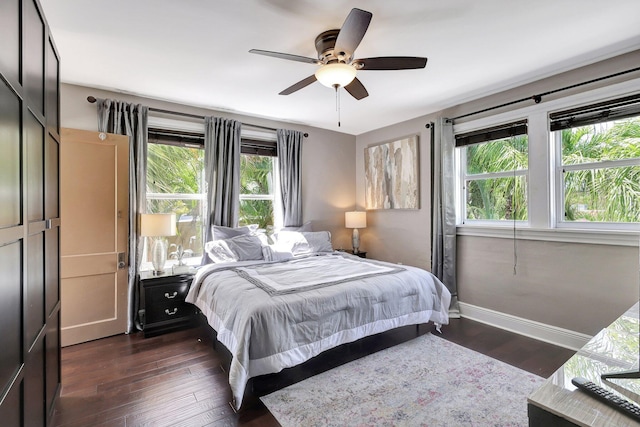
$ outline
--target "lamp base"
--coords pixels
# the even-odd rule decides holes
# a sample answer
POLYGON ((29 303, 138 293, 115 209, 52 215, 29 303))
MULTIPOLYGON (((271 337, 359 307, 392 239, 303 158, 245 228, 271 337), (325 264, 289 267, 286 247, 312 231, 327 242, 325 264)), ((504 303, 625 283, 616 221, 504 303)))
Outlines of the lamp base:
POLYGON ((167 249, 163 238, 157 236, 154 240, 151 250, 151 258, 154 271, 154 274, 157 275, 164 273, 164 265, 165 267, 167 249))
POLYGON ((360 241, 359 232, 357 228, 353 228, 352 239, 352 245, 353 253, 355 254, 359 253, 359 247, 360 241))

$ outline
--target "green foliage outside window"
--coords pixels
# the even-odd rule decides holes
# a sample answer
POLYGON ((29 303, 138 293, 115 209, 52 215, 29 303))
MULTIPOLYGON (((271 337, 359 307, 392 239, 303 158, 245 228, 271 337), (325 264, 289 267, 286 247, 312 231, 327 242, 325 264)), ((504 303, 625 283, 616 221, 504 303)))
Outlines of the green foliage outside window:
POLYGON ((252 155, 241 155, 241 181, 240 185, 242 198, 240 202, 239 217, 239 225, 258 224, 259 228, 266 229, 274 224, 273 195, 274 191, 273 178, 273 158, 268 156, 252 155))
MULTIPOLYGON (((466 181, 467 209, 467 219, 484 220, 527 220, 527 184, 525 176, 512 176, 490 177, 483 179, 471 179, 466 181)), ((467 175, 499 173, 526 170, 528 166, 528 139, 526 135, 492 141, 485 143, 468 146, 466 154, 467 162, 467 175)))
POLYGON ((590 163, 625 160, 635 160, 635 164, 625 165, 613 165, 613 167, 595 166, 579 170, 564 171, 565 217, 566 221, 618 222, 625 223, 640 222, 640 118, 635 118, 563 130, 562 135, 562 165, 578 165, 590 163))
POLYGON ((191 148, 160 144, 149 144, 147 158, 147 194, 172 195, 168 198, 157 198, 147 197, 147 213, 176 213, 178 236, 168 238, 170 245, 182 245, 187 255, 198 256, 202 254, 202 200, 195 198, 180 197, 179 195, 197 195, 203 193, 202 173, 204 162, 204 151, 197 148, 191 148))
MULTIPOLYGON (((565 211, 565 221, 628 223, 640 222, 640 117, 628 119, 569 129, 561 131, 562 145, 562 165, 568 166, 563 172, 565 211), (614 163, 621 161, 625 164, 614 163)), ((528 140, 526 135, 469 146, 466 154, 467 162, 466 203, 468 219, 497 220, 527 220, 527 181, 525 176, 505 176, 504 172, 526 170, 528 166, 528 140), (483 177, 473 178, 473 174, 487 174, 504 173, 499 177, 483 177)))

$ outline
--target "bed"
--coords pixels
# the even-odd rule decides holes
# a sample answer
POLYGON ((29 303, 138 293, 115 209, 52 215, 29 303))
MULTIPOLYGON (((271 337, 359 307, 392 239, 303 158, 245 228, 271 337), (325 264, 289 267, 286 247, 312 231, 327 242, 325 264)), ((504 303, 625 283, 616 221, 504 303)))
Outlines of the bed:
POLYGON ((199 308, 217 334, 217 338, 229 351, 232 357, 229 369, 229 380, 236 409, 240 409, 248 380, 254 377, 274 373, 302 363, 326 350, 372 335, 403 326, 432 322, 439 326, 448 323, 448 311, 451 295, 444 285, 432 274, 422 269, 361 258, 331 249, 330 236, 316 233, 294 232, 286 238, 280 235, 279 244, 269 245, 261 238, 244 236, 244 241, 253 241, 242 248, 233 247, 240 238, 219 239, 226 255, 208 245, 207 253, 225 261, 205 265, 198 270, 186 300, 199 308), (261 257, 253 246, 260 244, 261 257))

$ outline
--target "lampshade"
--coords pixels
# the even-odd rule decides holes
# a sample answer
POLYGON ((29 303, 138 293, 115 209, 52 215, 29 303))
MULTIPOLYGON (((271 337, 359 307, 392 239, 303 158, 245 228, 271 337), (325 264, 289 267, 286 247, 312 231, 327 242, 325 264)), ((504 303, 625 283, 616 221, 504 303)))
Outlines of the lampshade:
POLYGON ((175 214, 141 214, 141 236, 149 236, 153 237, 164 236, 171 236, 176 235, 176 219, 175 214))
POLYGON ((342 63, 331 63, 322 66, 315 72, 315 76, 320 83, 328 87, 333 87, 336 85, 343 87, 352 82, 356 75, 356 69, 352 66, 342 63))
POLYGON ((366 211, 352 211, 350 212, 345 212, 345 228, 354 228, 356 229, 361 228, 366 228, 367 224, 366 219, 366 211))

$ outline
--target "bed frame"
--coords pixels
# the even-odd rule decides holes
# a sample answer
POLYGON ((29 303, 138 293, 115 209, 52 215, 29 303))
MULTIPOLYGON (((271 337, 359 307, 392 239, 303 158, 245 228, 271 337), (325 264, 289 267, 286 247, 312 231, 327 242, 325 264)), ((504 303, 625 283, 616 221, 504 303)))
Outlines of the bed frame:
MULTIPOLYGON (((435 326, 430 323, 405 326, 362 338, 356 341, 344 344, 324 352, 299 365, 284 369, 280 372, 253 377, 248 381, 240 411, 248 407, 260 397, 266 395, 313 376, 374 353, 410 340, 424 334, 435 332, 435 326)), ((204 315, 199 312, 199 323, 204 330, 206 330, 213 344, 213 348, 221 357, 223 370, 228 373, 232 358, 231 354, 226 347, 218 342, 216 331, 208 324, 204 315)), ((230 401, 231 407, 235 409, 230 401)))

